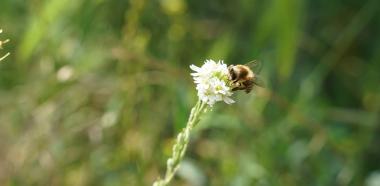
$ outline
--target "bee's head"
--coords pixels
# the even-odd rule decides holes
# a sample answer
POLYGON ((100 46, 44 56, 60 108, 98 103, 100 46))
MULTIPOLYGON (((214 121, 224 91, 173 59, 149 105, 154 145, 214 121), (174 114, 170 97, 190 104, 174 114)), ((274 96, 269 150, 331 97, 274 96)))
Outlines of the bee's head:
POLYGON ((234 65, 230 65, 228 68, 229 72, 230 80, 234 81, 235 80, 237 79, 237 75, 234 68, 234 65))

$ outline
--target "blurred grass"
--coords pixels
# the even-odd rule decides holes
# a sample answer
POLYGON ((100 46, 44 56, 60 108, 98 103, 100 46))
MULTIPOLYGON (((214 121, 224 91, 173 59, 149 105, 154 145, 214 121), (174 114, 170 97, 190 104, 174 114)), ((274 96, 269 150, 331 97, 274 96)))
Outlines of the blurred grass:
POLYGON ((223 59, 229 64, 244 63, 253 59, 262 60, 264 67, 262 73, 267 85, 267 89, 257 89, 254 94, 236 93, 237 103, 228 107, 220 103, 203 120, 192 139, 185 164, 172 185, 374 185, 380 170, 379 126, 380 98, 379 76, 380 22, 379 3, 375 0, 361 1, 311 1, 289 0, 252 1, 248 0, 230 1, 196 1, 174 0, 144 1, 134 0, 126 1, 80 0, 76 1, 40 0, 29 1, 1 0, 0 5, 0 27, 4 30, 0 39, 11 38, 10 42, 0 52, 12 52, 11 56, 0 62, 0 185, 150 185, 153 180, 164 173, 165 161, 170 153, 175 134, 183 127, 197 94, 189 73, 189 64, 201 64, 206 58, 223 59))

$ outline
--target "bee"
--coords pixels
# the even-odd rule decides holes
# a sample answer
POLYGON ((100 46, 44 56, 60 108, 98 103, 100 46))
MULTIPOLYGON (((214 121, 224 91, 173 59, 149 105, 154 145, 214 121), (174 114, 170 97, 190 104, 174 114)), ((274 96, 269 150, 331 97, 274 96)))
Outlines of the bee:
POLYGON ((232 88, 233 86, 232 91, 243 90, 247 93, 251 92, 254 86, 264 87, 264 83, 258 75, 260 71, 262 66, 260 61, 256 60, 255 60, 243 65, 240 64, 236 65, 231 65, 228 67, 229 75, 229 79, 231 82, 232 88))

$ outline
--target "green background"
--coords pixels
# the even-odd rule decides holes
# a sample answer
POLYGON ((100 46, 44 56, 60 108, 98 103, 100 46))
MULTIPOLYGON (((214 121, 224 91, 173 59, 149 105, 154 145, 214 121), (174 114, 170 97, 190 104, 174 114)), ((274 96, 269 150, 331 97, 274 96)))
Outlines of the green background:
POLYGON ((0 0, 0 26, 4 31, 0 36, 0 40, 11 39, 0 52, 0 56, 11 51, 10 56, 0 63, 0 185, 18 186, 31 185, 150 185, 158 176, 163 176, 176 134, 184 127, 191 108, 197 100, 195 86, 191 78, 189 64, 201 65, 205 59, 223 60, 228 64, 244 63, 254 59, 260 60, 264 66, 261 75, 266 83, 266 89, 258 88, 251 93, 237 92, 233 98, 237 104, 229 105, 219 103, 205 115, 193 134, 185 160, 172 185, 232 185, 236 186, 265 185, 293 186, 358 185, 378 186, 380 178, 380 35, 380 3, 376 0, 321 0, 317 1, 287 0, 241 0, 235 1, 167 0, 0 0))

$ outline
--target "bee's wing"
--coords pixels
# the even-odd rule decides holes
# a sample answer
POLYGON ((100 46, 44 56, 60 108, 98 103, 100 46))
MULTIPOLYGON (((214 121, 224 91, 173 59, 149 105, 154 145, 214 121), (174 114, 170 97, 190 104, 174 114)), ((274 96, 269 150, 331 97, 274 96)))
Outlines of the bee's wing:
POLYGON ((257 74, 260 73, 261 69, 262 69, 262 65, 261 61, 257 60, 252 60, 254 61, 251 61, 245 64, 247 66, 255 73, 257 74))
POLYGON ((253 82, 254 84, 260 87, 265 88, 265 83, 264 82, 260 77, 256 76, 253 82))

